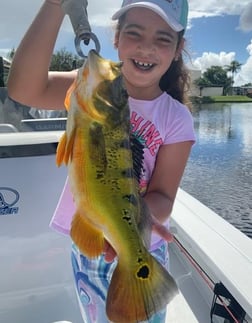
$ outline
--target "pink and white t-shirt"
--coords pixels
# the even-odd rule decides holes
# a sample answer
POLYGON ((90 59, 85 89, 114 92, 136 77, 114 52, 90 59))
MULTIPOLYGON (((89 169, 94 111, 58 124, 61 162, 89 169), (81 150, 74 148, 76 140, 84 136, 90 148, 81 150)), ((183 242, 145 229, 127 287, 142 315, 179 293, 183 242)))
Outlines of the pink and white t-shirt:
MULTIPOLYGON (((195 141, 195 137, 193 125, 193 120, 190 112, 187 107, 180 103, 165 92, 153 100, 139 100, 129 97, 129 103, 131 115, 131 132, 133 139, 133 157, 134 155, 134 146, 140 145, 141 149, 135 149, 142 152, 143 156, 138 156, 138 159, 143 159, 139 170, 134 169, 135 173, 139 174, 140 191, 143 195, 146 190, 148 183, 152 175, 154 169, 156 157, 160 146, 187 141, 195 141)), ((67 180, 53 217, 51 221, 50 226, 57 231, 65 234, 69 234, 72 218, 75 212, 75 208, 73 200, 67 180)), ((151 249, 156 249, 162 240, 157 234, 152 233, 151 249)), ((167 227, 169 221, 166 222, 167 227)))

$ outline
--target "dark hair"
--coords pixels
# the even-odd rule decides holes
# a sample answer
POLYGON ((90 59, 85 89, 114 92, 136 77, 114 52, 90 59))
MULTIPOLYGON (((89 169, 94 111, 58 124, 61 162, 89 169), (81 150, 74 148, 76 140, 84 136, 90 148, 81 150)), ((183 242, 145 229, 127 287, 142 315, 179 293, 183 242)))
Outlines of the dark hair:
MULTIPOLYGON (((190 102, 188 94, 190 87, 190 77, 189 72, 186 66, 185 66, 182 54, 177 59, 172 62, 169 68, 166 72, 161 78, 159 84, 161 90, 166 92, 170 95, 175 99, 184 104, 190 106, 190 102)), ((183 38, 184 31, 179 32, 178 47, 183 38)))
MULTIPOLYGON (((169 68, 166 72, 161 78, 159 84, 160 89, 166 92, 173 97, 173 98, 186 105, 190 108, 191 104, 189 99, 190 79, 189 72, 184 63, 182 53, 178 58, 172 62, 169 68)), ((122 25, 124 21, 126 14, 123 14, 119 19, 116 28, 116 33, 119 33, 122 25)), ((184 30, 178 33, 178 42, 177 46, 179 46, 181 41, 183 40, 184 30)))

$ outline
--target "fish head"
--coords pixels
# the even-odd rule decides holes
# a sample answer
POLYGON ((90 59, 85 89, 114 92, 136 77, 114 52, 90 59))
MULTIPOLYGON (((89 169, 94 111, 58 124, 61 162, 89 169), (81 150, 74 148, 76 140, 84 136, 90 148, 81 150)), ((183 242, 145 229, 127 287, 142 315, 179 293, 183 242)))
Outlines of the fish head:
POLYGON ((79 101, 85 102, 85 104, 81 105, 91 118, 95 121, 107 126, 113 127, 119 124, 129 118, 128 97, 127 93, 125 89, 121 71, 122 63, 109 60, 102 57, 94 50, 91 50, 86 61, 83 66, 79 71, 79 80, 77 83, 80 88, 77 93, 80 97, 79 101))

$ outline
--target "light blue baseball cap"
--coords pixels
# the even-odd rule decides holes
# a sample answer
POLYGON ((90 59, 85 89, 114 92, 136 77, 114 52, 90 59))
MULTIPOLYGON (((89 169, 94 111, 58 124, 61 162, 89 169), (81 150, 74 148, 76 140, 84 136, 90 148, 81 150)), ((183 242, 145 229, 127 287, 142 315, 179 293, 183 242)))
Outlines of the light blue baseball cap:
POLYGON ((160 16, 174 31, 179 32, 186 29, 187 25, 188 15, 188 4, 187 0, 148 0, 144 1, 124 0, 121 7, 112 17, 113 20, 117 20, 127 11, 132 8, 139 7, 146 8, 151 10, 160 16))

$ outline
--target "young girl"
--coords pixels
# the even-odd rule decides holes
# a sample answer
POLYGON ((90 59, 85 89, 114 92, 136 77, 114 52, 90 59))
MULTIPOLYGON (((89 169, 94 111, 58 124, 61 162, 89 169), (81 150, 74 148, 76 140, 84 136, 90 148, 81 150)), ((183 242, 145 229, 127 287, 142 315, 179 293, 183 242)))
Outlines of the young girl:
MULTIPOLYGON (((183 62, 182 53, 184 46, 184 34, 187 22, 188 8, 187 0, 155 0, 141 1, 124 0, 121 9, 114 14, 113 19, 118 21, 114 42, 119 58, 123 63, 122 71, 129 96, 129 103, 131 114, 131 129, 133 138, 144 146, 142 169, 138 170, 141 193, 153 217, 153 228, 151 253, 168 269, 168 258, 167 241, 171 240, 167 227, 179 184, 193 143, 195 139, 191 114, 186 106, 186 91, 188 84, 188 76, 183 62)), ((76 76, 76 71, 68 72, 47 72, 56 38, 64 15, 60 5, 60 0, 45 0, 37 16, 24 37, 16 53, 9 76, 8 87, 10 97, 24 104, 47 109, 63 109, 66 92, 76 76)), ((92 261, 80 253, 77 247, 73 244, 72 261, 78 298, 84 322, 89 323, 100 323, 107 322, 105 304, 107 289, 116 261, 113 249, 108 244, 103 255, 92 261)), ((74 210, 74 205, 67 185, 66 185, 51 224, 57 230, 68 234, 74 210)), ((165 322, 165 309, 150 318, 148 322, 165 322)))

